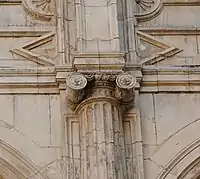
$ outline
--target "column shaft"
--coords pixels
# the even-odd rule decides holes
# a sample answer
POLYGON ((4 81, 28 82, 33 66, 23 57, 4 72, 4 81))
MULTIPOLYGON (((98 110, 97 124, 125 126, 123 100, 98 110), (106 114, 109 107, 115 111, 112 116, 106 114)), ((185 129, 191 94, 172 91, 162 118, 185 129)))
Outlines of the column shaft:
POLYGON ((80 126, 81 156, 81 179, 125 179, 126 177, 124 149, 124 143, 122 123, 121 113, 118 106, 106 101, 98 101, 93 102, 89 103, 83 106, 79 113, 80 126))

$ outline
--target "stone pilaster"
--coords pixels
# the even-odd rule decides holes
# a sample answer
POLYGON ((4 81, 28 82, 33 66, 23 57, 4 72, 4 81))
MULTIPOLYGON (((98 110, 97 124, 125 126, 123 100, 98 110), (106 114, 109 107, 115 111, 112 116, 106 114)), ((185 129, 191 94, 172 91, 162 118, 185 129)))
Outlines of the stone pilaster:
POLYGON ((80 127, 81 169, 80 175, 82 179, 93 179, 97 178, 102 179, 126 179, 127 175, 125 159, 124 142, 124 136, 122 120, 122 113, 133 104, 134 94, 134 87, 136 83, 136 79, 129 74, 125 73, 108 74, 104 73, 87 74, 73 73, 68 76, 67 82, 68 88, 68 101, 71 107, 76 113, 78 115, 80 127))

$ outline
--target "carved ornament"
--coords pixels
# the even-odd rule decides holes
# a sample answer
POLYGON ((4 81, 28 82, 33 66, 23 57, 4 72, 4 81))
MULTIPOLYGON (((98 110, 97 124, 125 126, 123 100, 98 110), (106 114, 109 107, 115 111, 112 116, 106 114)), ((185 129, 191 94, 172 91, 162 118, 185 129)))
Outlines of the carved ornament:
POLYGON ((78 104, 82 101, 85 95, 85 91, 84 88, 85 88, 87 84, 87 80, 82 74, 78 73, 73 73, 71 74, 67 77, 66 82, 68 87, 67 92, 69 94, 68 97, 68 104, 70 108, 74 110, 78 104))
MULTIPOLYGON (((153 65, 170 57, 174 56, 182 51, 182 49, 180 49, 164 42, 147 33, 143 32, 139 30, 135 33, 137 34, 138 42, 143 41, 149 44, 151 44, 152 47, 160 47, 158 48, 163 50, 158 53, 153 53, 150 55, 142 59, 140 63, 142 65, 153 65)), ((142 53, 142 52, 143 51, 139 52, 142 53)))
MULTIPOLYGON (((52 56, 46 56, 44 52, 44 54, 40 54, 36 52, 38 51, 31 51, 37 48, 50 42, 52 43, 52 48, 56 51, 53 41, 55 34, 54 32, 51 32, 46 34, 39 36, 41 37, 34 38, 34 40, 30 41, 24 45, 20 47, 15 49, 11 49, 10 51, 15 54, 26 59, 26 60, 31 61, 40 65, 45 66, 53 66, 55 65, 55 61, 52 56)), ((49 47, 48 45, 45 51, 46 52, 47 52, 49 47)))
POLYGON ((119 75, 118 75, 116 79, 116 83, 119 88, 126 89, 132 89, 136 84, 136 78, 131 75, 127 73, 123 73, 119 75))
POLYGON ((164 5, 163 4, 163 0, 136 0, 136 4, 138 5, 138 9, 139 9, 137 13, 134 14, 134 15, 139 22, 147 21, 152 19, 156 17, 163 9, 164 5))
POLYGON ((67 79, 67 83, 68 87, 69 87, 74 90, 80 90, 84 89, 87 84, 87 79, 82 75, 78 73, 73 73, 69 75, 67 79))
POLYGON ((136 0, 136 2, 140 8, 144 11, 148 10, 149 7, 150 9, 153 5, 154 3, 155 5, 155 0, 136 0))
POLYGON ((24 8, 29 14, 31 16, 35 18, 36 19, 46 21, 50 21, 54 15, 55 13, 55 0, 23 0, 22 3, 22 4, 24 8))
POLYGON ((136 85, 136 78, 131 75, 127 73, 113 74, 99 73, 93 74, 89 74, 71 73, 67 78, 67 93, 68 103, 71 109, 75 110, 78 105, 85 100, 94 99, 112 99, 116 100, 121 104, 127 109, 133 105, 134 95, 134 89, 136 85))

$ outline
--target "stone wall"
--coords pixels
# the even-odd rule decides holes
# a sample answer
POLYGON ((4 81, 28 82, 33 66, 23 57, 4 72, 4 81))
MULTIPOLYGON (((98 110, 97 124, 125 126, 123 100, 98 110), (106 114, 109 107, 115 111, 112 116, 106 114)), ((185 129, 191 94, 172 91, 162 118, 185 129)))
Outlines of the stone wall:
POLYGON ((199 160, 199 125, 200 114, 198 107, 200 102, 199 89, 200 72, 199 67, 199 11, 200 3, 195 0, 108 0, 6 0, 0 2, 0 135, 0 176, 6 179, 93 179, 196 179, 200 173, 199 160))
MULTIPOLYGON (((154 94, 142 94, 140 97, 140 103, 142 126, 143 145, 144 157, 144 162, 146 178, 156 178, 159 174, 169 172, 173 177, 177 177, 181 174, 182 170, 190 164, 194 160, 199 157, 199 149, 197 149, 199 144, 199 137, 198 133, 199 127, 199 121, 200 113, 198 107, 200 100, 199 94, 154 94)), ((165 176, 162 174, 161 178, 165 176)))
POLYGON ((18 94, 14 95, 0 95, 1 117, 0 123, 1 153, 1 162, 2 167, 1 170, 4 170, 4 168, 8 167, 8 171, 4 171, 8 177, 15 178, 38 178, 48 176, 52 178, 59 178, 60 173, 58 169, 59 167, 61 171, 61 162, 60 151, 62 139, 61 138, 61 130, 60 99, 58 95, 33 95, 18 94), (3 162, 5 165, 4 167, 3 162))
POLYGON ((142 131, 144 164, 145 178, 152 179, 181 179, 198 178, 199 172, 199 136, 198 131, 200 114, 198 109, 199 101, 199 10, 199 1, 164 0, 166 1, 155 1, 152 3, 149 1, 139 1, 137 5, 139 9, 135 15, 137 22, 136 28, 137 40, 136 38, 138 62, 143 66, 142 72, 143 76, 140 91, 139 101, 142 131), (145 2, 152 5, 144 7, 145 2))

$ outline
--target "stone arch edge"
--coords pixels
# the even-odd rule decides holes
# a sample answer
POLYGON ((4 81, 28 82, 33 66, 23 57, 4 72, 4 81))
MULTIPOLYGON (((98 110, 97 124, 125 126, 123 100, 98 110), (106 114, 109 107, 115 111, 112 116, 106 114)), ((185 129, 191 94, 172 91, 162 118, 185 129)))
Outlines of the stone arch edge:
MULTIPOLYGON (((0 165, 1 165, 7 169, 9 171, 13 173, 13 177, 15 174, 16 179, 26 179, 27 177, 30 178, 46 179, 49 177, 43 173, 39 173, 40 169, 39 169, 29 160, 21 153, 10 145, 5 142, 2 140, 0 140, 0 165), (11 165, 10 159, 15 162, 13 162, 11 165), (38 177, 34 177, 35 174, 38 177), (27 172, 22 172, 25 171, 27 172), (21 167, 21 171, 20 169, 21 167)), ((1 174, 4 176, 8 175, 1 167, 0 171, 0 175, 1 174)))
POLYGON ((196 164, 196 161, 200 161, 200 138, 199 138, 193 142, 188 146, 185 148, 178 154, 173 158, 171 160, 162 170, 158 176, 157 179, 167 179, 171 176, 172 176, 178 179, 182 179, 182 176, 186 175, 186 174, 191 171, 188 171, 189 168, 193 169, 192 168, 196 167, 193 165, 196 164), (191 168, 191 166, 192 166, 194 167, 191 168))
POLYGON ((194 165, 195 161, 200 157, 200 136, 195 135, 198 130, 199 132, 200 123, 200 119, 196 119, 191 122, 191 123, 184 126, 166 140, 163 143, 153 154, 149 159, 153 163, 153 165, 158 167, 156 168, 154 178, 158 179, 162 179, 181 178, 188 169, 188 167, 194 165), (173 150, 170 149, 173 148, 173 150))

